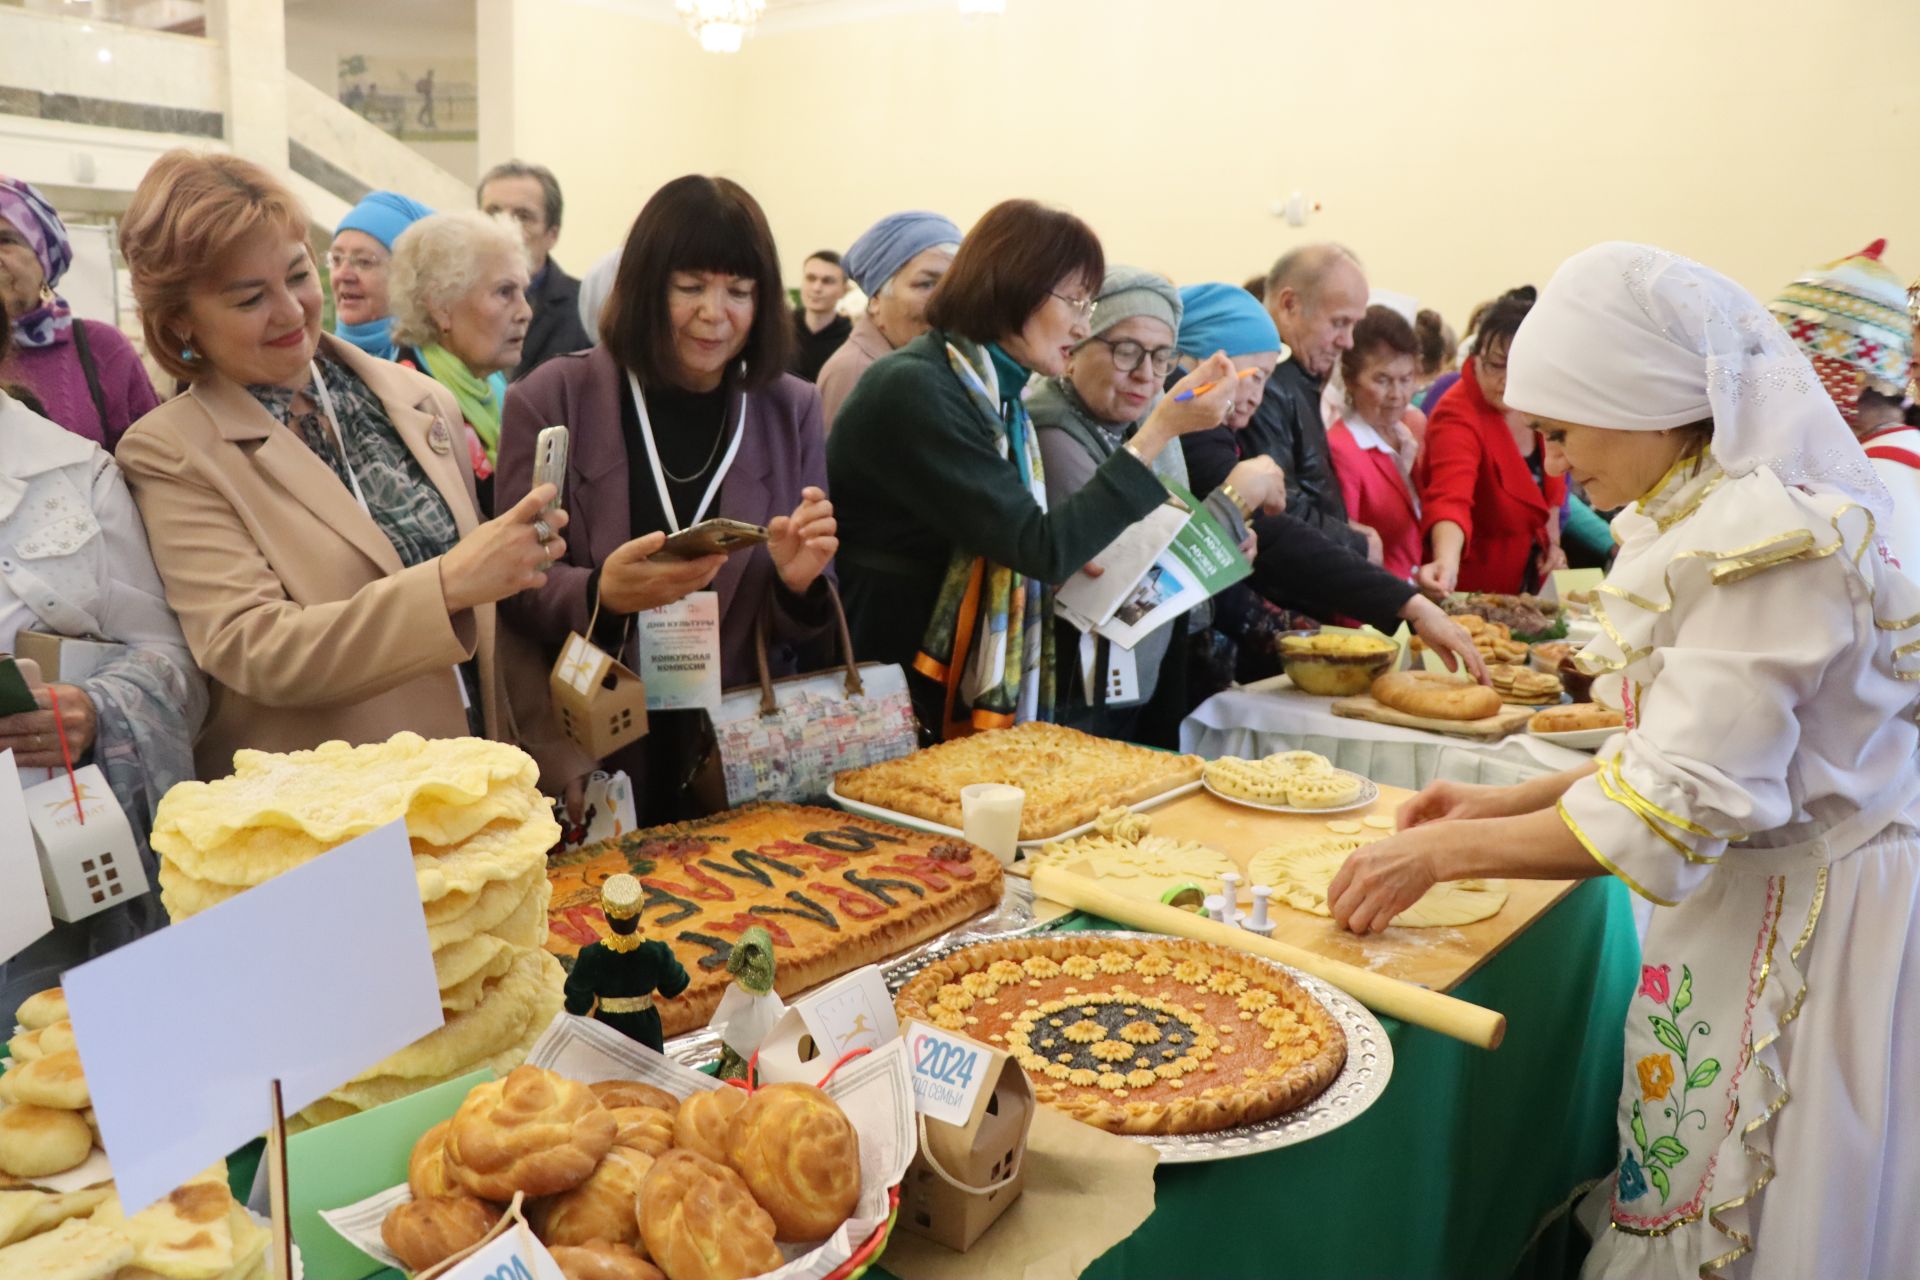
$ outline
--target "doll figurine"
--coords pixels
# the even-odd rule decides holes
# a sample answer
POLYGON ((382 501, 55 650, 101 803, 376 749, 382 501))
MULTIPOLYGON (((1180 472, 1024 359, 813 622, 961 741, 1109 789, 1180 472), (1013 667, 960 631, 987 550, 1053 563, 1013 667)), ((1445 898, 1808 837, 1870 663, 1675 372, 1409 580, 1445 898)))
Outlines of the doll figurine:
POLYGON ((642 892, 638 879, 626 873, 611 876, 602 887, 601 906, 612 935, 581 949, 564 987, 566 1011, 578 1015, 592 1015, 626 1036, 659 1052, 663 1049, 662 1021, 655 1005, 655 994, 669 999, 685 991, 691 979, 665 942, 642 940, 639 931, 642 892))
POLYGON ((717 1074, 720 1079, 747 1079, 748 1060, 787 1009, 774 990, 776 962, 771 935, 764 927, 747 928, 730 952, 726 968, 736 977, 717 1010, 711 1024, 723 1040, 717 1074))

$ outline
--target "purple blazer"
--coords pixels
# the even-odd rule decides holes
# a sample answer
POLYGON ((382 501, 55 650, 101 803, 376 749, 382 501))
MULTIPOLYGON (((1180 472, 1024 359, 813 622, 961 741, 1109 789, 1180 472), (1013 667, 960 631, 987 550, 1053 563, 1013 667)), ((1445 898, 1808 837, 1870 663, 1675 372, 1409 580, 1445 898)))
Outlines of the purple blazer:
MULTIPOLYGON (((628 466, 647 467, 645 456, 630 461, 621 427, 621 396, 629 394, 626 375, 603 345, 551 359, 510 387, 503 411, 496 473, 495 510, 506 511, 530 490, 536 437, 546 425, 565 424, 571 432, 564 507, 569 515, 566 557, 549 572, 546 586, 503 601, 503 609, 555 659, 569 632, 587 633, 591 606, 586 590, 591 572, 624 542, 652 530, 631 527, 628 466)), ((763 525, 794 510, 806 485, 826 489, 825 426, 816 387, 784 374, 769 387, 751 393, 739 451, 708 514, 763 525)), ((757 613, 772 600, 770 659, 776 676, 793 671, 790 647, 823 634, 831 624, 821 587, 803 598, 773 589, 778 579, 766 546, 730 556, 710 587, 719 593, 722 683, 729 687, 758 679, 752 643, 757 613)), ((737 401, 729 400, 727 422, 738 414, 737 401)))

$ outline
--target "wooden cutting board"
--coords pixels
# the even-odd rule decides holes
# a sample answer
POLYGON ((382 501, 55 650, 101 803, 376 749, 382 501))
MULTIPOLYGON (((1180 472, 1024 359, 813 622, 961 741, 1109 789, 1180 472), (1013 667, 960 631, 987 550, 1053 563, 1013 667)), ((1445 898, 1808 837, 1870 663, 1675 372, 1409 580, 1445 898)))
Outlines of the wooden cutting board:
MULTIPOLYGON (((1510 880, 1508 900, 1495 916, 1469 925, 1439 928, 1390 928, 1382 934, 1360 937, 1341 930, 1332 920, 1273 901, 1274 938, 1337 960, 1443 992, 1452 990, 1573 889, 1577 882, 1510 880)), ((1201 791, 1147 810, 1153 834, 1200 843, 1224 852, 1245 870, 1253 855, 1275 844, 1333 836, 1326 824, 1331 818, 1359 820, 1372 813, 1391 817, 1412 792, 1382 785, 1379 797, 1371 807, 1322 817, 1272 813, 1237 805, 1201 791)), ((1250 880, 1242 888, 1242 901, 1250 911, 1250 880)))
POLYGON ((1529 719, 1540 708, 1536 706, 1508 706, 1495 716, 1470 721, 1450 720, 1419 716, 1389 708, 1368 694, 1335 700, 1330 709, 1334 715, 1442 734, 1491 741, 1498 740, 1524 729, 1529 719))

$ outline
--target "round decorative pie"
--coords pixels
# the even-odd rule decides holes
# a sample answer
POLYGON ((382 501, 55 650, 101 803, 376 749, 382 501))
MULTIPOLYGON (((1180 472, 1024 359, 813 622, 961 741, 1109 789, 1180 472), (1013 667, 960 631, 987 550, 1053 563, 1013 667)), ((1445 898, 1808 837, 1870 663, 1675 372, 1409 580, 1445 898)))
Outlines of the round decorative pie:
POLYGON ((1096 1127, 1123 1134, 1175 1134, 1213 1132, 1270 1118, 1306 1104, 1334 1081, 1346 1059, 1346 1038, 1330 1012, 1287 974, 1252 956, 1209 944, 1143 935, 1139 940, 1062 934, 978 944, 934 962, 903 986, 896 1000, 896 1012, 1006 1049, 1032 1079, 1038 1100, 1096 1127))

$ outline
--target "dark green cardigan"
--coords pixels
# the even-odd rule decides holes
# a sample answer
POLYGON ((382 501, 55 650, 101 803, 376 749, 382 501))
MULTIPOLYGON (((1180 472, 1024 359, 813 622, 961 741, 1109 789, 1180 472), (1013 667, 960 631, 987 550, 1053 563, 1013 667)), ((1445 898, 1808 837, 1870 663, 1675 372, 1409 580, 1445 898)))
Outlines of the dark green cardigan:
MULTIPOLYGON (((1022 484, 1014 462, 1000 454, 993 428, 949 364, 946 334, 936 329, 881 358, 864 373, 833 424, 827 447, 828 477, 841 542, 835 565, 859 658, 900 664, 911 669, 956 548, 1053 585, 1061 583, 1166 498, 1166 491, 1147 466, 1123 449, 1104 462, 1087 485, 1051 511, 1042 511, 1022 484)), ((1001 372, 1003 404, 1020 392, 1001 372)), ((924 713, 926 689, 915 690, 924 713)))

